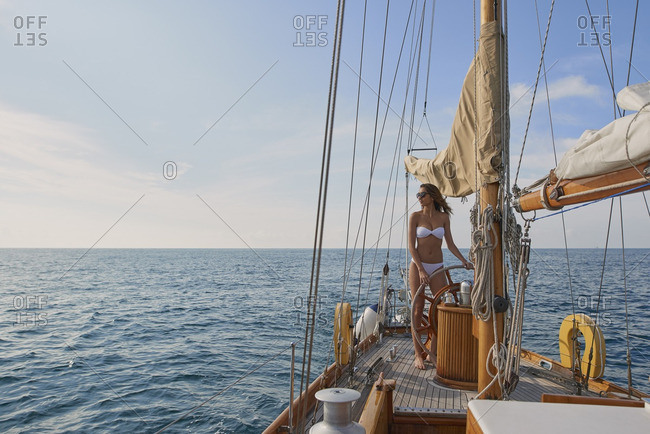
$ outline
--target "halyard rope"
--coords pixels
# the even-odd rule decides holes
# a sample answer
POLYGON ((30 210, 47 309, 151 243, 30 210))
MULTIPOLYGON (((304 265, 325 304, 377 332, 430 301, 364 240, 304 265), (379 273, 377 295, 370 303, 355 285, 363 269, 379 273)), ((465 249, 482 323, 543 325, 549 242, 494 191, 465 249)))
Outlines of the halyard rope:
POLYGON ((494 297, 494 288, 493 251, 496 246, 494 240, 498 237, 493 227, 494 217, 494 211, 492 206, 487 206, 483 213, 482 223, 473 233, 470 255, 473 259, 476 269, 475 282, 475 286, 471 296, 472 302, 472 313, 478 319, 486 321, 492 316, 492 300, 494 297))

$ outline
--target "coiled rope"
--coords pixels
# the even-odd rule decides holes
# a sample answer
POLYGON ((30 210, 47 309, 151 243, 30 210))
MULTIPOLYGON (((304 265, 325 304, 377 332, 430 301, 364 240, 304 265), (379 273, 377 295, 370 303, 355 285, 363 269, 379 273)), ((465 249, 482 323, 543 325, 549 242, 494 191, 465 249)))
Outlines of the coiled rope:
POLYGON ((497 234, 494 228, 494 210, 490 204, 483 210, 482 221, 477 230, 473 231, 470 254, 473 259, 476 268, 475 285, 471 295, 473 315, 478 319, 485 321, 492 319, 495 342, 490 349, 486 361, 486 372, 493 378, 488 385, 475 397, 478 398, 490 388, 497 380, 503 391, 503 381, 507 358, 507 348, 498 338, 496 315, 494 315, 492 301, 495 295, 495 287, 493 265, 493 251, 496 247, 497 234), (491 372, 490 363, 496 368, 496 372, 491 372))
POLYGON ((473 232, 472 239, 472 245, 470 253, 476 268, 475 282, 475 286, 471 296, 472 302, 472 312, 475 317, 483 321, 489 320, 492 315, 492 302, 494 295, 493 250, 497 247, 494 241, 498 238, 493 226, 494 218, 494 211, 491 205, 488 205, 483 213, 482 224, 473 232))

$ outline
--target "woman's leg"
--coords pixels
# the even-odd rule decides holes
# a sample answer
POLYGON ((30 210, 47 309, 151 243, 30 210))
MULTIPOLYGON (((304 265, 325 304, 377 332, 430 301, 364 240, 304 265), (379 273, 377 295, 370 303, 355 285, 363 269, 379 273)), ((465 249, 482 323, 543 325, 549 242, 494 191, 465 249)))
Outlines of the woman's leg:
MULTIPOLYGON (((420 286, 420 279, 418 270, 416 264, 411 261, 409 272, 409 284, 411 292, 412 300, 413 318, 414 320, 411 325, 412 330, 417 330, 422 324, 422 320, 424 301, 423 292, 416 299, 415 296, 420 286)), ((420 346, 416 339, 419 339, 419 333, 417 332, 412 333, 413 339, 415 358, 414 364, 417 369, 425 369, 424 360, 420 346)))
MULTIPOLYGON (((447 279, 445 273, 439 273, 430 278, 430 287, 433 294, 432 296, 436 294, 438 290, 447 285, 447 279)), ((432 361, 430 354, 426 360, 435 364, 437 363, 437 336, 431 340, 431 352, 434 357, 432 361)), ((434 321, 434 319, 432 318, 429 320, 434 321)))

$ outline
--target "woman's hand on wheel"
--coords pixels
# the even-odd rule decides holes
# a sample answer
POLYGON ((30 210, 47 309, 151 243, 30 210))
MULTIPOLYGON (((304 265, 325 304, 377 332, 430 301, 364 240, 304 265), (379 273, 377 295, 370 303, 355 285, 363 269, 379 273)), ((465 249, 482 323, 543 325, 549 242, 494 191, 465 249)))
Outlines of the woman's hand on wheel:
POLYGON ((421 284, 428 284, 429 282, 429 278, 428 274, 424 271, 423 270, 419 270, 419 272, 420 280, 421 284))

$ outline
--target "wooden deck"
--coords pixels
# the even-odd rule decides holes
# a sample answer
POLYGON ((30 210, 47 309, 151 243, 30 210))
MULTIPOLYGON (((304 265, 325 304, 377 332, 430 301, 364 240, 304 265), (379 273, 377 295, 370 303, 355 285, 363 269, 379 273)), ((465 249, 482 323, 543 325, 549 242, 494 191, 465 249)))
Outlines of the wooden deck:
MULTIPOLYGON (((462 419, 463 425, 467 414, 468 404, 479 392, 453 389, 440 384, 435 381, 436 370, 432 363, 426 363, 427 370, 419 370, 414 367, 413 343, 409 332, 384 336, 381 343, 377 343, 358 358, 352 379, 348 373, 337 380, 335 387, 356 389, 361 393, 361 397, 354 404, 352 410, 353 420, 359 420, 374 383, 382 372, 384 379, 396 380, 396 387, 393 393, 393 415, 425 418, 441 420, 462 419), (391 361, 390 350, 395 347, 395 356, 391 361)), ((576 395, 576 391, 572 379, 560 373, 545 369, 523 357, 520 362, 519 379, 516 389, 507 398, 514 401, 542 402, 542 394, 576 395)), ((310 414, 304 433, 308 430, 313 422, 322 420, 322 405, 317 405, 316 414, 310 414)), ((582 390, 582 396, 600 396, 595 393, 582 390)), ((415 431, 407 429, 403 432, 421 432, 417 425, 415 431)))
MULTIPOLYGON (((432 363, 426 363, 427 370, 419 370, 414 367, 413 345, 411 335, 405 333, 384 337, 382 343, 375 346, 357 360, 357 366, 351 385, 349 375, 339 380, 337 387, 355 388, 363 394, 353 407, 353 418, 358 421, 372 385, 382 371, 385 379, 396 379, 396 388, 393 395, 394 411, 396 415, 417 413, 424 416, 465 416, 469 401, 477 395, 477 391, 466 391, 449 388, 434 381, 436 371, 432 363), (390 361, 390 349, 395 346, 395 359, 390 361)), ((566 379, 522 359, 520 369, 520 379, 515 391, 510 396, 510 400, 540 402, 543 393, 564 394, 575 394, 573 387, 566 379)))

